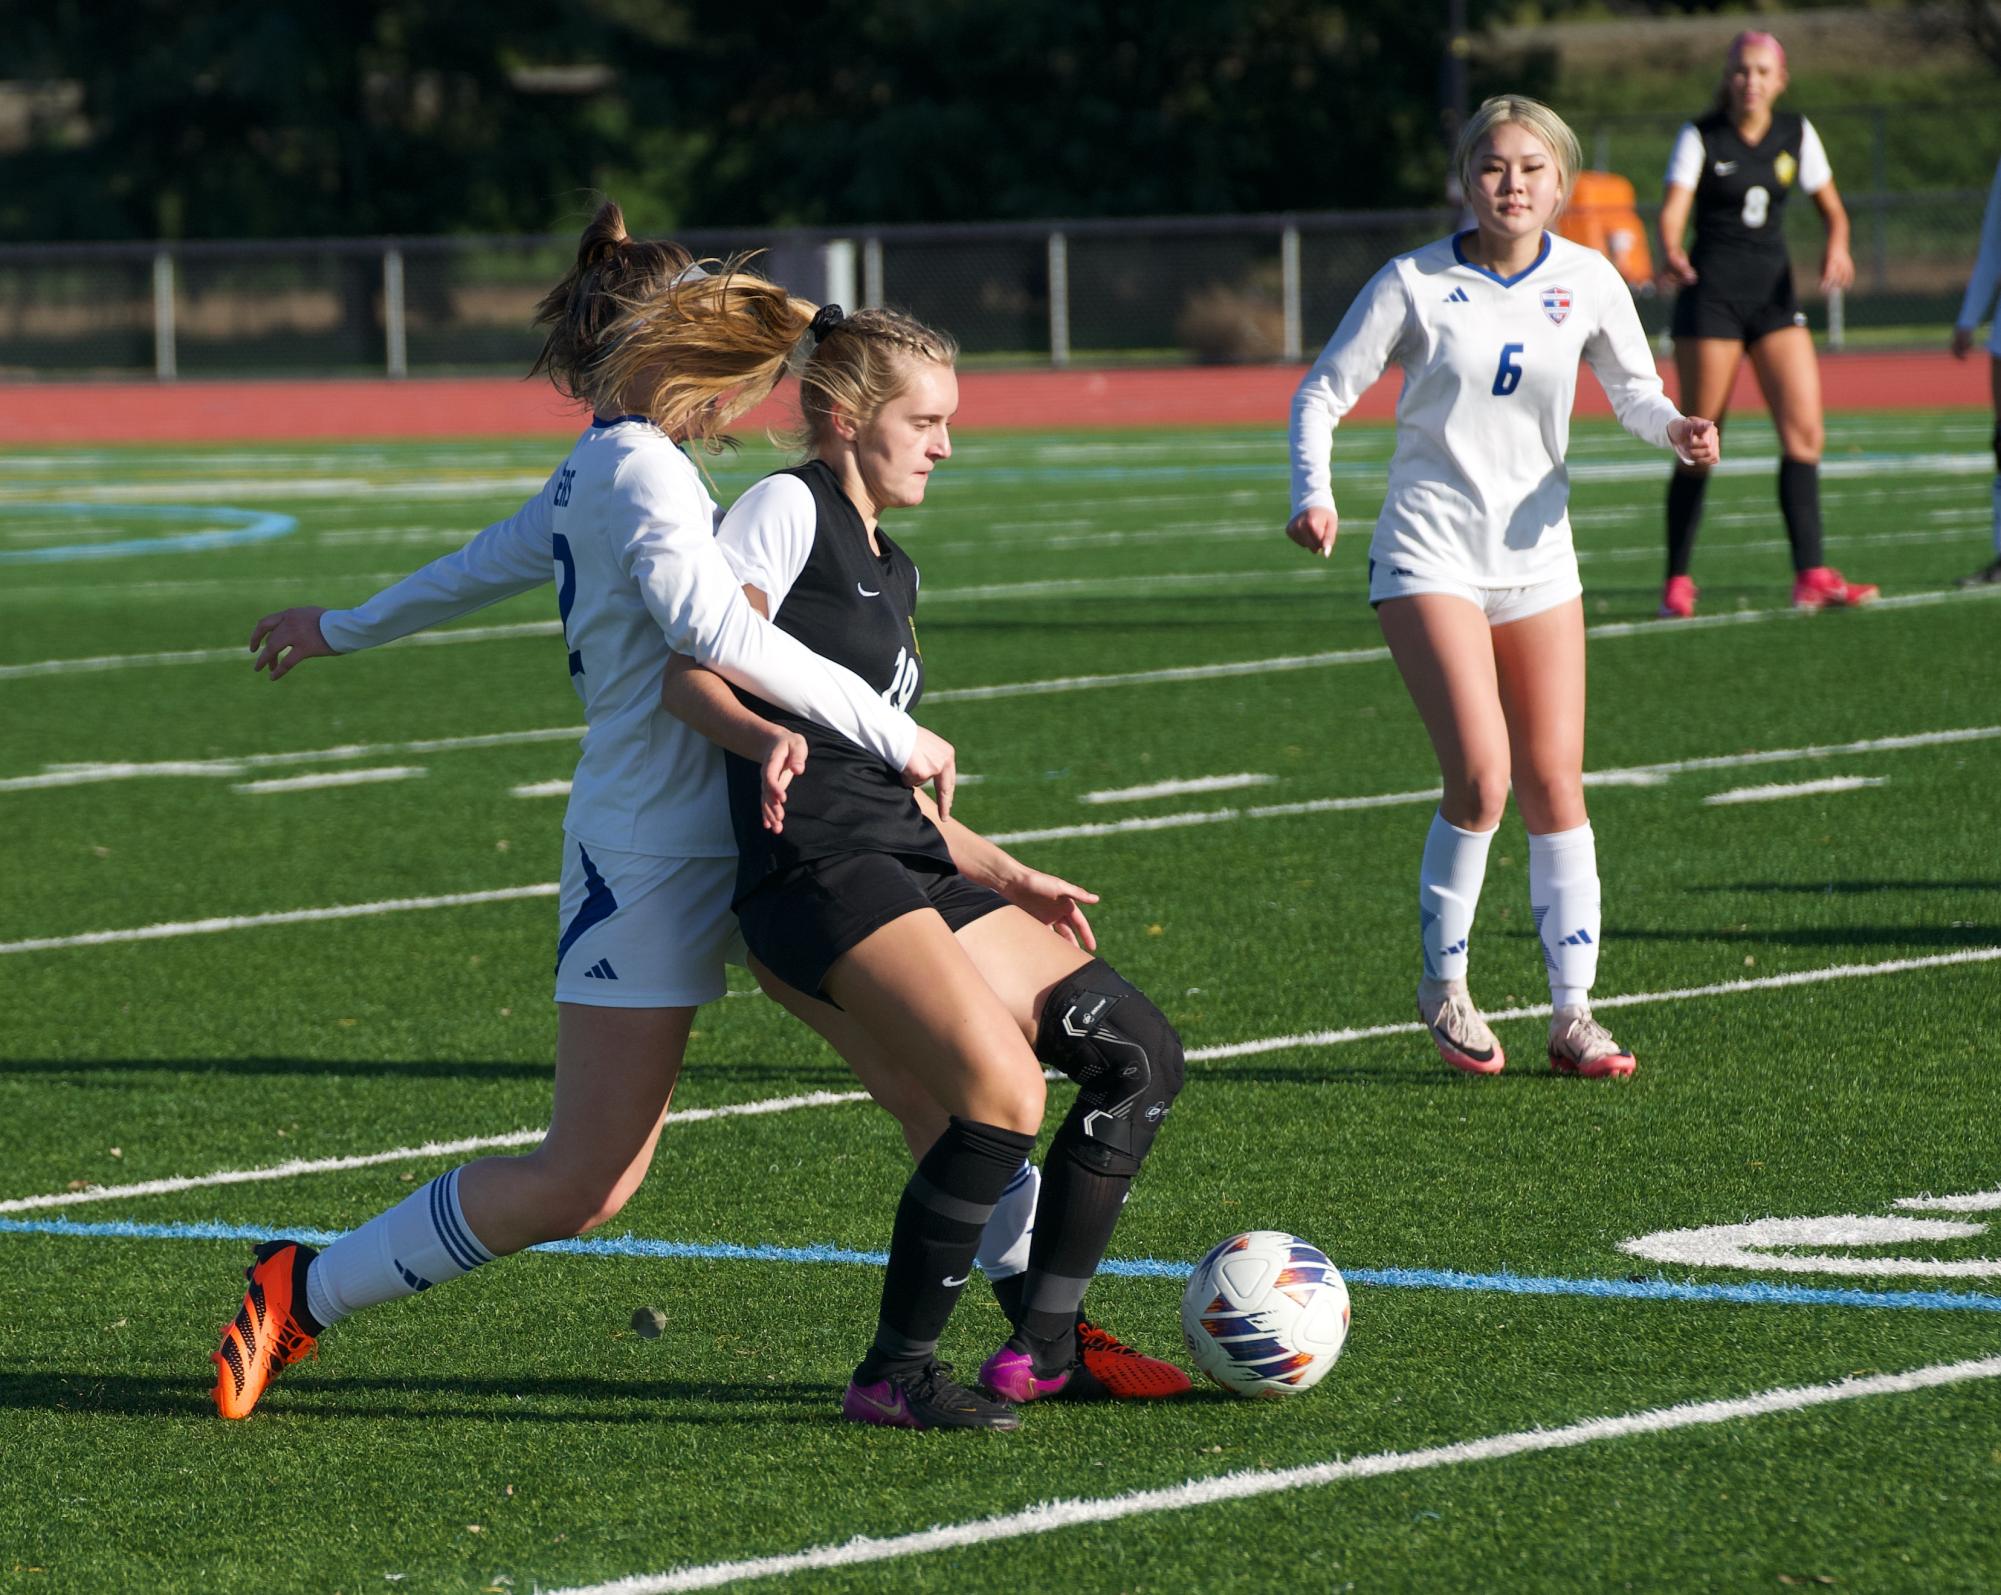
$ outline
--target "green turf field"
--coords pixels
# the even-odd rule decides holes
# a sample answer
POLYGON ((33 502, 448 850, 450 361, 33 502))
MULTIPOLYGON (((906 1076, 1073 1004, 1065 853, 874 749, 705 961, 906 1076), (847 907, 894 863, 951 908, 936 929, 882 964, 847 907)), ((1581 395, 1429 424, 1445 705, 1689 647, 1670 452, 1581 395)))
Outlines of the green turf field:
MULTIPOLYGON (((1834 420, 1825 493, 1832 560, 1886 590, 1874 612, 1792 616, 1766 430, 1746 421, 1728 441, 1748 459, 1712 486, 1696 624, 1655 623, 1664 461, 1602 424, 1579 425, 1571 463, 1593 641, 1589 765, 1606 909, 1599 1010, 1640 1061, 1624 1085, 1555 1080, 1540 1067, 1544 983, 1517 820, 1496 841, 1474 948, 1474 987, 1514 1056, 1498 1079, 1457 1078, 1414 1031, 1415 877, 1436 771, 1361 594, 1387 431, 1344 430, 1336 456, 1348 530, 1329 565, 1285 543, 1283 442, 1273 431, 968 437, 897 533, 924 567, 925 719, 960 748, 963 818, 1105 897, 1093 918, 1108 957, 1161 1002, 1190 1048, 1189 1084, 1124 1217, 1092 1311, 1148 1350, 1178 1351, 1179 1268, 1237 1229, 1288 1228, 1327 1249, 1351 1280, 1354 1328, 1340 1365, 1296 1402, 1254 1404, 1211 1390, 1152 1409, 1038 1406, 1015 1435, 912 1435, 843 1426, 833 1412, 868 1333, 904 1152, 890 1119, 853 1100, 670 1121, 652 1179, 594 1248, 524 1257, 340 1325, 246 1424, 222 1424, 206 1400, 215 1327, 234 1311, 251 1237, 352 1227, 467 1155, 425 1145, 532 1132, 546 1121, 561 797, 578 719, 548 590, 481 614, 435 640, 254 679, 241 644, 266 608, 353 602, 516 506, 560 456, 548 442, 0 454, 0 1590, 384 1591, 706 1587, 742 1558, 777 1558, 762 1588, 1145 1590, 1532 1588, 1991 1589, 2001 1584, 2001 1150, 2001 597, 1951 591, 1988 556, 1989 419, 1966 413, 1834 420), (208 531, 280 531, 273 539, 100 559, 14 556, 208 531), (1103 796, 1220 775, 1259 779, 1206 790, 1103 796), (646 1305, 667 1315, 658 1340, 627 1327, 646 1305), (359 785, 269 786, 345 772, 359 785)), ((742 982, 701 1017, 677 1112, 852 1091, 820 1045, 742 982)), ((972 1367, 1005 1330, 978 1283, 950 1327, 945 1354, 972 1367)), ((754 448, 719 471, 732 493, 773 461, 754 448)))

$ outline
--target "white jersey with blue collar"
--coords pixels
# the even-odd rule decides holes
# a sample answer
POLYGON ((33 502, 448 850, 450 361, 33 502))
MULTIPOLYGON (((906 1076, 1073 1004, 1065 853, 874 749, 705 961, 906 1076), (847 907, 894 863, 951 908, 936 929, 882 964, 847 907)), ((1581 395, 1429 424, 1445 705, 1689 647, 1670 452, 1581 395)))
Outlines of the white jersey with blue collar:
POLYGON ((897 770, 909 762, 916 725, 851 671, 824 660, 761 617, 749 604, 714 537, 717 510, 694 463, 662 431, 641 417, 593 421, 543 488, 512 516, 352 610, 327 612, 321 633, 336 652, 378 645, 554 579, 570 678, 584 705, 586 726, 564 826, 582 842, 625 852, 674 857, 727 857, 736 851, 717 748, 661 707, 661 686, 670 653, 688 654, 728 679, 865 747, 897 770))
POLYGON ((1392 259, 1364 288, 1295 394, 1291 428, 1293 508, 1334 507, 1329 459, 1336 424, 1394 360, 1404 371, 1394 454, 1370 556, 1412 572, 1452 577, 1480 587, 1519 587, 1565 572, 1573 560, 1565 460, 1580 360, 1589 361, 1624 428, 1646 442, 1666 447, 1668 427, 1681 413, 1666 397, 1628 288, 1603 254, 1547 233, 1535 263, 1507 279, 1466 259, 1460 234, 1392 259))

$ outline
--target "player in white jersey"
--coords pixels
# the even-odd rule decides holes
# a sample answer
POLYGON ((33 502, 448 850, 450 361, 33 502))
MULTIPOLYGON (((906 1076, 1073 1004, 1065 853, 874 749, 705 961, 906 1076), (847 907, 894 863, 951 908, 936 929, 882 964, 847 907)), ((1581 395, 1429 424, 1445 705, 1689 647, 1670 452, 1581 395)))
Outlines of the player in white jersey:
MULTIPOLYGON (((715 508, 681 442, 707 443, 773 387, 796 342, 742 309, 746 298, 786 296, 753 278, 693 272, 685 250, 628 239, 616 205, 605 204, 584 235, 574 270, 544 301, 537 320, 550 330, 537 368, 597 414, 543 489, 513 516, 354 611, 291 610, 260 620, 250 644, 277 678, 304 657, 373 645, 555 578, 570 672, 588 722, 566 821, 556 994, 559 1014, 554 1113, 544 1141, 524 1157, 487 1158, 456 1168, 320 1253, 288 1240, 260 1246, 242 1309, 223 1333, 214 1397, 224 1417, 247 1417, 273 1374, 306 1353, 324 1328, 359 1308, 414 1293, 539 1242, 570 1237, 612 1217, 636 1189, 652 1158, 697 1005, 723 994, 723 962, 737 942, 730 902, 737 853, 714 749, 658 708, 666 660, 678 650, 864 747, 910 782, 936 777, 941 807, 949 801, 953 754, 853 673, 824 661, 752 610, 713 540, 715 508), (663 353, 643 335, 661 324, 700 334, 693 354, 663 353)), ((775 744, 766 767, 767 813, 776 810, 793 749, 775 744)))
POLYGON ((1465 127, 1456 160, 1476 227, 1391 260, 1364 288, 1296 393, 1292 414, 1293 542, 1326 557, 1339 529, 1328 462, 1335 425, 1393 361, 1404 371, 1393 460, 1370 552, 1370 602, 1439 757, 1444 793, 1424 850, 1418 890, 1423 961, 1417 1008, 1442 1056, 1461 1070, 1498 1073, 1506 1056, 1467 992, 1468 945, 1490 842, 1512 787, 1528 831, 1531 904, 1548 965, 1553 1002, 1547 1052, 1554 1071, 1596 1077, 1630 1075, 1635 1061, 1589 1013, 1600 937, 1599 881, 1582 787, 1586 657, 1580 583, 1567 513, 1566 446, 1580 358, 1589 362, 1627 430, 1692 462, 1714 463, 1718 452, 1714 425, 1679 413, 1664 393, 1627 287, 1603 255, 1547 233, 1580 164, 1575 137, 1552 110, 1512 95, 1487 101, 1465 127))
POLYGON ((1996 416, 1994 439, 1997 472, 1992 485, 1993 515, 1993 560, 1960 581, 1958 586, 1971 587, 2001 583, 2001 315, 1994 315, 1997 292, 2001 292, 2001 163, 1997 166, 1985 209, 1977 257, 1952 334, 1951 347, 1955 357, 1963 360, 1971 350, 1979 323, 1993 318, 1989 342, 1991 388, 1996 416))

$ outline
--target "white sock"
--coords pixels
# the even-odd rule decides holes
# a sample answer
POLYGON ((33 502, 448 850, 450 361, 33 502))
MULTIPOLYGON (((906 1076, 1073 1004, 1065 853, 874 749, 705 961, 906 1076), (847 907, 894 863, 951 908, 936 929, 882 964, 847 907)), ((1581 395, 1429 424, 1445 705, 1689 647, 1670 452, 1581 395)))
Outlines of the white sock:
POLYGON ((1594 836, 1589 823, 1563 832, 1529 836, 1529 881, 1532 911, 1547 963, 1553 1005, 1558 1008, 1587 1007, 1589 991, 1595 980, 1601 933, 1600 885, 1596 869, 1594 836))
POLYGON ((360 1308, 407 1296, 458 1277, 493 1258, 468 1226, 456 1194, 460 1169, 453 1169, 320 1252, 309 1266, 306 1286, 308 1311, 327 1328, 360 1308))
POLYGON ((1425 980, 1431 983, 1464 982, 1468 965, 1468 945, 1494 831, 1479 832, 1462 830, 1435 813, 1427 838, 1421 864, 1419 902, 1425 980))
POLYGON ((1036 1207, 1041 1181, 1040 1171, 1025 1159, 1005 1190, 983 1230, 974 1262, 993 1281, 1020 1274, 1027 1268, 1036 1207))

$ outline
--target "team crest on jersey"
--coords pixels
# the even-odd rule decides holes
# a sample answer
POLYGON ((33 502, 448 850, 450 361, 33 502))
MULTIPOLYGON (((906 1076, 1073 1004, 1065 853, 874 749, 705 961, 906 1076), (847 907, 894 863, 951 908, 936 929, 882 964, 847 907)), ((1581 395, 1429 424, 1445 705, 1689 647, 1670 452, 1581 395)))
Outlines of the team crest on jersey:
POLYGON ((1774 174, 1780 187, 1787 188, 1791 186, 1797 171, 1797 162, 1794 156, 1788 152, 1781 152, 1774 161, 1774 174))
POLYGON ((1556 286, 1544 290, 1541 295, 1541 305, 1549 319, 1554 323, 1560 325, 1566 320, 1572 308, 1573 296, 1568 288, 1556 286))

